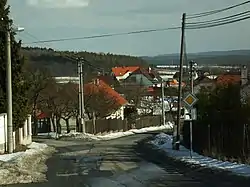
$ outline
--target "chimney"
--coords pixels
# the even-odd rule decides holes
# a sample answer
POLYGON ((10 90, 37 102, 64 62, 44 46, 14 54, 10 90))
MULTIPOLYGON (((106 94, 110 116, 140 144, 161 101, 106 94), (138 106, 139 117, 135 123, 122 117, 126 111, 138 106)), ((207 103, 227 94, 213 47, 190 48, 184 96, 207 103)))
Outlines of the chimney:
POLYGON ((248 67, 247 69, 246 65, 243 65, 241 69, 241 84, 242 86, 247 84, 248 80, 248 67))

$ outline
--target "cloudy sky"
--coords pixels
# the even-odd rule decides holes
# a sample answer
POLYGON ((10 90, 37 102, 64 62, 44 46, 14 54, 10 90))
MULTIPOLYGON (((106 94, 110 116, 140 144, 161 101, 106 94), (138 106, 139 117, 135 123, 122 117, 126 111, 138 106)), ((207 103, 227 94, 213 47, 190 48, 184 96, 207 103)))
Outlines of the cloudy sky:
MULTIPOLYGON (((116 33, 147 29, 163 28, 175 26, 180 26, 181 16, 183 12, 189 14, 226 7, 240 2, 244 0, 145 0, 8 0, 11 7, 11 16, 14 20, 15 24, 25 28, 25 32, 19 34, 18 37, 22 39, 24 44, 38 40, 45 40, 87 36, 110 33, 116 33)), ((98 52, 109 52, 122 54, 139 55, 153 55, 174 53, 178 53, 180 48, 180 30, 173 30, 161 32, 147 33, 138 35, 120 36, 115 37, 61 42, 48 43, 44 44, 35 44, 41 47, 50 47, 62 50, 82 50, 98 52)), ((250 48, 249 34, 250 32, 250 20, 225 26, 201 30, 188 30, 186 34, 187 48, 187 52, 193 52, 250 48)), ((249 10, 250 3, 234 10, 226 12, 222 14, 216 14, 217 18, 249 10)), ((205 20, 216 18, 215 16, 202 18, 205 20)), ((189 20, 189 22, 200 21, 202 20, 189 20)))

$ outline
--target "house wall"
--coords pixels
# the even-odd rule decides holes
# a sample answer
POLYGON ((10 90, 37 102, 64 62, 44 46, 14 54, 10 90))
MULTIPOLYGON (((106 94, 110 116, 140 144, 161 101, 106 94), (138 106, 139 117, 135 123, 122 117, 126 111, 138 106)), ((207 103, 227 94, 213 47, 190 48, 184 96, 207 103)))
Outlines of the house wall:
POLYGON ((7 132, 6 134, 7 126, 7 115, 5 114, 0 114, 0 153, 1 153, 5 152, 6 148, 7 132))
POLYGON ((161 74, 159 75, 163 80, 168 81, 169 79, 173 79, 173 76, 175 75, 170 74, 172 75, 165 74, 163 75, 161 74))
MULTIPOLYGON (((16 146, 16 142, 17 142, 22 145, 27 145, 31 143, 32 141, 32 133, 31 120, 31 116, 29 115, 27 119, 24 123, 24 125, 21 129, 20 127, 16 132, 13 132, 13 142, 14 150, 16 146), (18 134, 18 135, 16 134, 17 132, 18 134), (15 139, 18 138, 18 140, 15 139)), ((3 153, 7 151, 7 115, 5 112, 4 114, 0 114, 0 153, 3 153)))
POLYGON ((127 80, 132 80, 132 82, 134 82, 139 85, 148 86, 150 86, 155 85, 149 80, 148 79, 148 78, 142 74, 134 74, 130 76, 127 80))
POLYGON ((156 70, 159 74, 159 75, 162 79, 168 81, 166 80, 173 79, 174 75, 176 74, 177 70, 156 70))

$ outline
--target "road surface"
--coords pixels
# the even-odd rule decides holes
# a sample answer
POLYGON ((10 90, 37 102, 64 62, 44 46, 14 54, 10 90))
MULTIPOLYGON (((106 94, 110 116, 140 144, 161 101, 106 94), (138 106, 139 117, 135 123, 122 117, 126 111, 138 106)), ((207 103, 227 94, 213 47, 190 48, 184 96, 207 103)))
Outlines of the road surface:
POLYGON ((94 141, 88 142, 81 140, 70 141, 50 140, 40 140, 40 141, 56 147, 58 151, 48 162, 49 171, 47 175, 49 182, 33 184, 24 184, 10 185, 8 186, 21 187, 37 186, 56 187, 139 187, 216 187, 231 186, 229 187, 242 186, 250 186, 246 184, 246 181, 238 180, 227 174, 223 173, 212 172, 211 170, 204 170, 197 168, 194 169, 186 167, 171 160, 157 154, 157 152, 136 146, 138 141, 153 135, 151 134, 137 134, 137 135, 125 137, 118 139, 107 141, 94 141))

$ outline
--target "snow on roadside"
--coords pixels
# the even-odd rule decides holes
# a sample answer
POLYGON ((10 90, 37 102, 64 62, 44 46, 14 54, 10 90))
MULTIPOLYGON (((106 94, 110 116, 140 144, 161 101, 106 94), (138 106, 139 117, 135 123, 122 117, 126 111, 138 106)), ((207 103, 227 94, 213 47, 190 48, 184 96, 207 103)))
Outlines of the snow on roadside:
POLYGON ((190 150, 186 149, 185 147, 181 146, 179 151, 175 150, 172 149, 172 140, 173 142, 172 136, 163 133, 159 133, 161 134, 156 135, 154 140, 150 142, 151 144, 167 153, 167 155, 175 159, 188 163, 205 167, 220 169, 229 171, 235 174, 243 176, 250 177, 250 165, 245 164, 241 164, 229 162, 226 162, 215 159, 208 157, 203 156, 193 152, 192 155, 192 159, 190 156, 190 150))
POLYGON ((151 132, 160 130, 171 129, 173 128, 173 124, 170 122, 169 121, 166 125, 149 127, 144 128, 140 129, 132 129, 128 131, 123 132, 119 132, 111 133, 104 135, 94 135, 85 133, 71 132, 68 134, 64 134, 60 135, 60 138, 69 138, 80 139, 97 140, 110 140, 132 135, 142 133, 151 132))
POLYGON ((51 154, 55 152, 55 148, 49 147, 45 144, 42 144, 33 142, 29 145, 27 150, 26 151, 9 154, 0 155, 0 185, 12 184, 19 183, 26 183, 39 182, 46 181, 46 177, 47 165, 46 167, 45 162, 51 155, 51 154))

